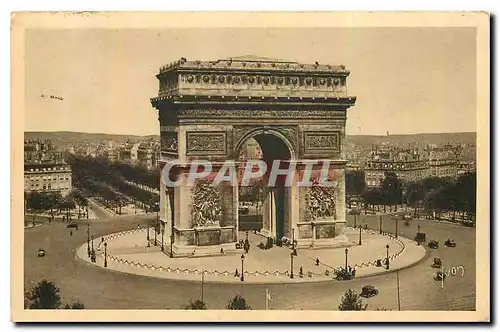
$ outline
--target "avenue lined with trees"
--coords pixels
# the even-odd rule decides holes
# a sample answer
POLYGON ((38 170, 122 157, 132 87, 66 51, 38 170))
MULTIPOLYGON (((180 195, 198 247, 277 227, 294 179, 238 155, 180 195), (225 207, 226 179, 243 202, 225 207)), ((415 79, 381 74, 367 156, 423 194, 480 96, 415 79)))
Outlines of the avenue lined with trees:
POLYGON ((123 206, 129 203, 133 203, 146 210, 153 211, 156 202, 159 202, 159 195, 149 190, 140 187, 157 189, 159 185, 159 170, 147 170, 139 166, 133 166, 125 163, 111 162, 106 158, 102 157, 95 158, 88 156, 83 157, 72 155, 68 157, 68 162, 72 168, 74 186, 80 189, 85 196, 95 198, 98 202, 120 214, 123 206), (127 181, 134 183, 138 185, 127 183, 127 181))
POLYGON ((396 210, 397 205, 407 205, 413 209, 413 215, 416 219, 421 211, 428 218, 441 219, 446 213, 452 221, 457 219, 464 220, 475 220, 476 194, 476 173, 472 172, 459 175, 456 179, 450 178, 429 177, 415 182, 403 183, 394 172, 386 172, 385 177, 380 187, 370 188, 365 186, 363 171, 346 172, 346 192, 349 197, 362 197, 364 213, 377 210, 382 206, 384 212, 396 210))

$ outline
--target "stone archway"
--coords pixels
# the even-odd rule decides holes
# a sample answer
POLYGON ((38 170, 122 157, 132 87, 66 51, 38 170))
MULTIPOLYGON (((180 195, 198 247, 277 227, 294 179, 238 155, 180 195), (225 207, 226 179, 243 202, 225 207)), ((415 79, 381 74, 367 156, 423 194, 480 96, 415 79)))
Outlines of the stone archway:
POLYGON ((240 138, 235 147, 234 155, 238 156, 243 144, 253 138, 260 146, 262 153, 262 159, 267 166, 267 171, 263 178, 260 182, 265 189, 262 210, 262 227, 259 232, 264 236, 279 240, 286 238, 291 240, 292 236, 292 230, 295 226, 293 221, 298 213, 298 198, 296 194, 297 187, 293 185, 289 187, 285 186, 286 176, 281 175, 277 177, 275 185, 269 185, 269 178, 271 170, 275 161, 281 161, 280 167, 285 169, 295 160, 296 152, 293 145, 290 141, 282 132, 280 127, 256 126, 253 128, 247 128, 248 132, 244 136, 240 138))
MULTIPOLYGON (((294 237, 300 246, 336 246, 346 241, 342 236, 345 225, 345 181, 344 177, 346 162, 343 150, 347 109, 355 104, 356 97, 347 94, 347 78, 350 73, 344 66, 300 63, 266 58, 242 57, 215 61, 188 61, 184 58, 161 68, 157 76, 159 83, 158 96, 150 100, 159 113, 161 148, 160 166, 165 167, 176 161, 170 170, 180 185, 167 189, 164 183, 160 184, 160 218, 173 241, 170 245, 174 257, 206 255, 237 250, 235 245, 238 241, 238 187, 223 182, 214 187, 205 187, 204 179, 187 186, 191 165, 201 159, 210 162, 213 173, 219 171, 228 160, 235 161, 241 143, 250 137, 260 140, 262 145, 270 149, 268 162, 281 158, 288 150, 287 160, 296 164, 299 176, 307 173, 307 161, 320 161, 328 166, 328 175, 336 182, 336 186, 327 190, 294 186, 278 189, 280 211, 277 222, 271 220, 262 231, 273 237, 294 237), (280 149, 272 150, 273 145, 280 145, 280 149)), ((269 203, 270 209, 277 204, 269 203)), ((278 214, 268 213, 272 217, 278 214)))

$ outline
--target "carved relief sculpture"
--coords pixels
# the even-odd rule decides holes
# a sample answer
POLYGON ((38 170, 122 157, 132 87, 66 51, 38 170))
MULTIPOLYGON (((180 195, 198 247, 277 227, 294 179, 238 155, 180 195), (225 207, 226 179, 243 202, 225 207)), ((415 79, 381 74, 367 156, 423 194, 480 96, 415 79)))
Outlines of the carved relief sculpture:
POLYGON ((311 187, 310 186, 308 195, 309 197, 307 204, 308 211, 309 211, 311 216, 311 220, 324 219, 336 219, 335 193, 335 189, 333 187, 329 187, 323 186, 315 185, 311 187))
POLYGON ((212 153, 225 154, 226 152, 226 134, 223 132, 212 133, 208 132, 187 132, 187 138, 188 154, 203 154, 208 152, 212 153))
POLYGON ((193 196, 193 201, 191 209, 191 219, 192 227, 201 227, 220 226, 221 217, 222 213, 221 206, 220 193, 217 187, 214 187, 207 183, 200 182, 195 186, 193 196))
POLYGON ((329 151, 340 152, 340 132, 326 133, 310 133, 306 132, 304 135, 304 143, 306 154, 307 152, 324 151, 329 151))
POLYGON ((161 135, 161 149, 162 151, 173 152, 177 152, 178 150, 178 144, 177 133, 175 132, 162 132, 161 135))

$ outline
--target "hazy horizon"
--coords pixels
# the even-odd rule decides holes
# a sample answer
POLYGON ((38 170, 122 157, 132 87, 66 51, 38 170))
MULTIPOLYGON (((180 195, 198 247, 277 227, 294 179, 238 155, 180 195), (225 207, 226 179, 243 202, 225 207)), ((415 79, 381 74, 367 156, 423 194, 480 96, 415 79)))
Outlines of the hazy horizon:
MULTIPOLYGON (((477 134, 477 131, 463 131, 461 132, 427 132, 405 133, 389 133, 389 135, 383 134, 351 134, 347 133, 346 136, 382 136, 380 137, 389 136, 416 135, 428 135, 451 134, 477 134)), ((69 133, 90 134, 102 134, 106 135, 127 136, 150 136, 155 135, 160 136, 160 133, 141 134, 117 133, 92 132, 76 131, 61 130, 55 131, 40 131, 34 130, 36 131, 25 130, 24 133, 61 133, 65 132, 69 133)))
POLYGON ((145 136, 160 134, 157 113, 148 100, 157 95, 158 83, 155 75, 161 66, 184 57, 190 60, 214 60, 248 54, 252 54, 310 63, 344 64, 351 72, 347 82, 349 95, 357 96, 356 105, 347 111, 346 134, 351 135, 371 135, 384 136, 388 130, 391 135, 403 134, 476 132, 476 32, 474 28, 446 28, 237 28, 116 30, 112 29, 30 30, 26 32, 26 91, 25 131, 64 131, 145 136), (63 99, 42 98, 41 95, 55 95, 63 99))

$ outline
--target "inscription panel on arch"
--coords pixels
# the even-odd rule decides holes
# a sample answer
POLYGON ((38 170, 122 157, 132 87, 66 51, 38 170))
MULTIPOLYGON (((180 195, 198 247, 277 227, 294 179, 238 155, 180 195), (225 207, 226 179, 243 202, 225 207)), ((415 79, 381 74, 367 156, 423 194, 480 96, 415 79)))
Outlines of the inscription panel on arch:
POLYGON ((304 132, 303 136, 304 138, 304 155, 330 154, 337 154, 341 152, 341 142, 340 138, 341 136, 339 130, 334 132, 304 132))
POLYGON ((209 156, 216 155, 218 156, 227 154, 227 145, 226 132, 200 132, 187 132, 187 155, 193 156, 198 155, 204 155, 209 156))

